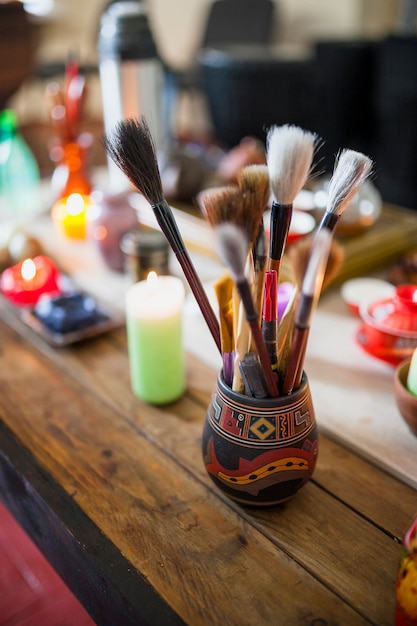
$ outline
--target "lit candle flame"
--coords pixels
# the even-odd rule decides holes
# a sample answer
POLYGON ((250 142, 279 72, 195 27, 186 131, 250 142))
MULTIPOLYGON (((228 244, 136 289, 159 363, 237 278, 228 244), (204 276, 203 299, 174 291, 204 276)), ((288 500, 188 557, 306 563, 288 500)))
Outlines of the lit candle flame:
POLYGON ((150 271, 147 276, 147 288, 149 293, 152 294, 156 293, 158 288, 158 277, 156 272, 154 271, 150 271))
POLYGON ((66 209, 68 214, 75 216, 81 214, 85 209, 85 201, 83 196, 79 193, 71 193, 68 197, 66 201, 66 209))
POLYGON ((34 278, 36 274, 36 267, 34 262, 32 259, 28 258, 23 261, 21 268, 21 274, 23 279, 26 280, 30 280, 34 278))

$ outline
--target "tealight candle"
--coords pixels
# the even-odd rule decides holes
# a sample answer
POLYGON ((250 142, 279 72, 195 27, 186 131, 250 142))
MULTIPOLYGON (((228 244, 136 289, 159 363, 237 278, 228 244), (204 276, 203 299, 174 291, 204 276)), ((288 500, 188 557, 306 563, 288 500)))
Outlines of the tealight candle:
POLYGON ((52 208, 52 217, 54 221, 62 230, 65 236, 74 239, 85 239, 87 236, 87 212, 90 206, 91 202, 90 196, 79 193, 71 193, 71 194, 58 200, 52 208))
POLYGON ((26 259, 15 265, 4 270, 1 276, 0 283, 1 290, 5 297, 14 304, 20 306, 34 306, 42 294, 56 294, 60 292, 59 285, 59 271, 49 257, 39 255, 32 259, 26 259))
POLYGON ((417 348, 413 351, 408 372, 407 379, 407 387, 409 391, 413 394, 417 396, 417 348))
POLYGON ((132 390, 139 397, 150 404, 166 404, 179 398, 185 391, 185 373, 184 352, 182 342, 182 311, 185 292, 183 284, 180 279, 172 276, 157 276, 155 272, 150 272, 147 279, 134 284, 128 289, 126 297, 126 317, 129 359, 132 390))

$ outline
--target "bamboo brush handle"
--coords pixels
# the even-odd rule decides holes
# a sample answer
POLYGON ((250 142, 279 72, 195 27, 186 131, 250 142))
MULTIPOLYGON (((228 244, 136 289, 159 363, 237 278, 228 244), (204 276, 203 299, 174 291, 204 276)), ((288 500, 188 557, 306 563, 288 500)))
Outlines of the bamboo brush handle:
POLYGON ((238 364, 243 360, 246 354, 250 351, 251 335, 249 325, 246 319, 243 306, 239 299, 239 306, 237 327, 236 331, 235 352, 235 359, 234 374, 232 388, 235 392, 244 393, 245 388, 241 372, 238 364))

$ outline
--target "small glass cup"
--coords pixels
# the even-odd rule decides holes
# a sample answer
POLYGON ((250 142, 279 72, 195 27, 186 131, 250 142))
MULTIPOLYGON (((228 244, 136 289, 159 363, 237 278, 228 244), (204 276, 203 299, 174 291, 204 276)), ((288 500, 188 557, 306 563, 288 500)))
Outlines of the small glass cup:
POLYGON ((289 395, 276 398, 259 399, 235 392, 225 383, 221 372, 206 415, 202 440, 203 457, 207 472, 216 485, 233 500, 249 505, 262 506, 279 504, 293 497, 297 492, 311 477, 315 468, 318 451, 318 432, 308 379, 305 373, 298 389, 289 395))

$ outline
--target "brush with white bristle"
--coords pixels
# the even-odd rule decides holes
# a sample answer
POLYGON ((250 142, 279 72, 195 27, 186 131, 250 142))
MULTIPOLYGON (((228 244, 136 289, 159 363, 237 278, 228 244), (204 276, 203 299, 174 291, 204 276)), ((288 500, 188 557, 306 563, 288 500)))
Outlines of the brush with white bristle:
POLYGON ((292 330, 292 342, 289 360, 283 382, 283 395, 287 395, 300 385, 303 365, 312 318, 320 296, 333 233, 324 228, 314 239, 311 246, 311 250, 299 296, 296 303, 294 326, 292 330))
POLYGON ((250 285, 245 275, 245 267, 248 254, 248 248, 249 244, 245 231, 234 224, 228 223, 223 223, 216 227, 215 231, 216 239, 216 245, 219 256, 228 267, 238 290, 243 305, 246 313, 246 318, 250 327, 269 394, 272 398, 279 395, 276 375, 272 371, 268 353, 259 324, 259 316, 254 306, 250 285))
POLYGON ((318 231, 324 228, 334 231, 340 217, 371 172, 373 164, 371 159, 360 152, 348 149, 343 149, 339 154, 336 161, 333 174, 330 181, 327 196, 327 204, 325 212, 318 227, 318 231))
MULTIPOLYGON (((311 256, 318 241, 323 235, 323 231, 329 233, 330 237, 329 249, 326 254, 326 260, 324 272, 320 287, 320 291, 326 283, 330 281, 338 269, 343 259, 343 250, 334 245, 332 240, 338 220, 347 206, 370 174, 372 167, 372 160, 361 153, 344 148, 340 153, 336 161, 334 172, 330 181, 328 195, 326 211, 315 233, 311 239, 309 253, 305 248, 303 252, 304 259, 299 259, 300 265, 304 266, 304 279, 311 260, 311 256), (330 259, 330 268, 326 267, 330 259)), ((304 354, 299 352, 298 358, 299 362, 296 368, 287 361, 292 359, 287 352, 292 351, 293 355, 297 353, 292 336, 293 345, 289 347, 287 341, 284 347, 284 352, 281 364, 287 370, 284 377, 284 393, 288 393, 292 386, 297 387, 301 380, 304 354)), ((292 315, 289 324, 292 328, 289 332, 293 334, 296 321, 292 315)), ((279 370, 281 378, 284 372, 279 370)), ((301 273, 299 266, 297 273, 301 273)))
POLYGON ((272 204, 270 222, 270 257, 269 268, 277 271, 278 282, 281 261, 287 239, 292 216, 293 204, 295 198, 304 185, 311 171, 317 136, 294 125, 273 126, 267 134, 267 163, 273 200, 272 204))

